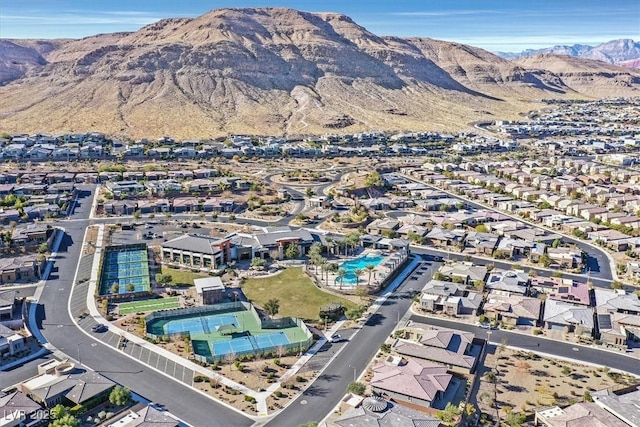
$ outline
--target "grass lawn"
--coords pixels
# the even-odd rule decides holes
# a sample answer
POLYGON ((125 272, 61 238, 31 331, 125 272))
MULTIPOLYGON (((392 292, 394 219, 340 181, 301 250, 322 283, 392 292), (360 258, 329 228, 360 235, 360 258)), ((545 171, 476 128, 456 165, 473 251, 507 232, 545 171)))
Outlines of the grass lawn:
POLYGON ((127 314, 142 311, 148 311, 166 309, 170 309, 179 307, 179 301, 177 297, 173 297, 171 298, 167 298, 157 299, 142 301, 138 301, 123 303, 119 304, 119 314, 127 314))
POLYGON ((208 274, 202 273, 195 273, 188 270, 184 270, 167 267, 162 267, 160 274, 168 274, 172 276, 173 280, 168 286, 173 286, 182 285, 193 286, 194 284, 193 280, 198 278, 202 278, 209 277, 208 274))
POLYGON ((319 312, 321 307, 333 302, 341 303, 348 310, 356 305, 352 302, 343 298, 329 294, 317 288, 307 276, 302 272, 302 268, 288 268, 279 274, 271 277, 248 279, 242 286, 243 291, 251 301, 257 305, 262 306, 271 298, 278 299, 280 304, 279 316, 291 316, 300 318, 306 321, 319 321, 319 312))

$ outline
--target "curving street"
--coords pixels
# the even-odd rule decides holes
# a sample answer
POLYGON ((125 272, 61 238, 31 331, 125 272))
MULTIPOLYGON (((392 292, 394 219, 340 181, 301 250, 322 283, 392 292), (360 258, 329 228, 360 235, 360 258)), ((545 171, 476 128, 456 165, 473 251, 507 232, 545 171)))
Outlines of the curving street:
MULTIPOLYGON (((172 379, 127 356, 102 342, 102 336, 89 334, 75 324, 68 311, 71 295, 72 285, 80 257, 85 230, 90 224, 89 215, 95 187, 85 187, 82 196, 75 209, 72 221, 65 221, 63 225, 66 231, 56 257, 53 270, 43 289, 37 308, 37 322, 39 330, 51 345, 75 359, 81 359, 82 364, 129 388, 150 401, 160 402, 166 409, 190 425, 199 426, 248 426, 253 424, 253 420, 204 396, 184 383, 172 379)), ((33 371, 32 363, 22 368, 27 373, 33 371)), ((19 368, 11 372, 14 378, 18 376, 19 368)), ((88 286, 86 283, 76 286, 88 286)))

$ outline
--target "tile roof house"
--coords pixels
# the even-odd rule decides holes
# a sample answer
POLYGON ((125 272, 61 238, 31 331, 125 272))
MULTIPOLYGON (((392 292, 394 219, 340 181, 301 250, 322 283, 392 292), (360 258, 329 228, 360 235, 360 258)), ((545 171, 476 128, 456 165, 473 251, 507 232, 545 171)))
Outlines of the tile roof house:
POLYGON ((596 309, 599 314, 604 312, 611 313, 621 313, 640 316, 640 300, 636 294, 628 294, 625 290, 621 289, 617 290, 600 288, 595 288, 594 290, 596 309))
POLYGON ((448 265, 442 265, 439 270, 440 273, 454 280, 457 278, 462 280, 466 284, 478 281, 485 281, 488 271, 485 266, 474 265, 472 262, 462 261, 464 262, 458 262, 448 265))
POLYGON ((592 392, 592 397, 595 404, 604 409, 626 423, 631 426, 636 426, 640 425, 640 390, 636 389, 627 393, 617 394, 605 389, 592 392))
POLYGON ((528 295, 529 278, 529 274, 522 270, 510 270, 506 271, 491 271, 486 282, 486 288, 498 293, 511 294, 517 294, 528 295))
POLYGON ((22 281, 34 281, 39 279, 40 275, 40 266, 35 255, 24 255, 8 258, 0 258, 0 284, 22 281))
MULTIPOLYGON (((368 405, 365 399, 359 407, 349 409, 336 420, 332 422, 328 420, 328 426, 351 427, 442 427, 440 420, 431 416, 400 405, 387 402, 387 407, 381 411, 373 405, 368 405)), ((379 399, 375 400, 385 402, 379 399)))
POLYGON ((399 221, 391 218, 383 218, 381 219, 377 219, 370 223, 367 227, 367 231, 369 234, 378 235, 394 232, 399 228, 399 221))
POLYGON ((42 374, 28 380, 19 385, 19 390, 34 400, 49 408, 64 402, 73 405, 81 404, 94 399, 107 399, 110 392, 117 384, 98 373, 93 371, 85 371, 73 369, 73 365, 62 362, 53 365, 42 374), (63 369, 66 364, 69 368, 63 369))
POLYGON ((403 364, 397 365, 387 362, 379 363, 372 368, 373 374, 370 385, 374 393, 402 404, 426 408, 432 407, 437 401, 443 397, 452 380, 453 375, 449 373, 446 367, 415 359, 409 359, 403 364))
POLYGON ((424 287, 421 292, 420 301, 420 306, 423 310, 431 312, 444 312, 451 315, 475 315, 482 302, 482 293, 480 293, 468 290, 464 285, 445 281, 431 280, 424 287))
POLYGON ((577 305, 588 306, 590 305, 590 299, 588 285, 585 283, 577 282, 570 279, 560 279, 552 278, 555 284, 553 289, 549 295, 549 299, 553 300, 562 301, 577 305))
POLYGON ((563 409, 557 406, 536 411, 535 418, 535 425, 550 427, 572 427, 576 426, 585 427, 629 427, 629 424, 625 423, 609 412, 592 402, 579 402, 563 409))
POLYGON ((474 372, 477 358, 480 353, 481 346, 474 344, 474 333, 436 327, 416 322, 410 321, 408 325, 402 329, 393 345, 393 350, 400 355, 413 357, 445 365, 450 369, 466 374, 474 372))
POLYGON ((564 268, 581 268, 583 263, 582 258, 582 252, 579 248, 575 248, 559 247, 558 248, 548 247, 547 250, 547 254, 550 260, 564 268))
POLYGON ((12 427, 27 424, 23 422, 28 420, 30 415, 41 409, 41 406, 26 395, 19 391, 13 391, 13 392, 1 395, 0 396, 0 426, 5 427, 12 427))
POLYGON ((0 291, 0 319, 7 318, 11 318, 13 314, 14 307, 15 307, 17 291, 15 290, 10 290, 6 291, 0 291))
POLYGON ((432 244, 436 246, 456 246, 464 241, 466 235, 465 231, 460 229, 448 230, 439 227, 435 227, 426 235, 426 239, 432 244))
POLYGON ((128 413, 114 421, 109 425, 116 427, 177 427, 180 423, 173 418, 168 416, 164 413, 150 406, 145 406, 145 407, 137 411, 130 410, 128 413))
POLYGON ((590 307, 578 306, 562 301, 558 301, 551 299, 547 299, 545 303, 544 310, 543 320, 547 329, 558 330, 566 332, 573 332, 577 335, 584 336, 592 336, 594 325, 594 318, 593 313, 590 307))
POLYGON ((499 321, 501 321, 513 326, 517 325, 536 326, 540 318, 541 308, 541 300, 537 298, 532 298, 519 295, 514 295, 496 294, 492 292, 487 297, 486 301, 483 307, 484 313, 487 317, 492 317, 499 321))
POLYGON ((496 247, 499 239, 499 236, 495 234, 472 231, 466 236, 465 243, 465 248, 472 248, 474 253, 489 255, 491 255, 496 247))
POLYGON ((7 327, 0 323, 0 357, 8 355, 13 355, 19 352, 25 348, 25 338, 19 334, 15 331, 7 327))

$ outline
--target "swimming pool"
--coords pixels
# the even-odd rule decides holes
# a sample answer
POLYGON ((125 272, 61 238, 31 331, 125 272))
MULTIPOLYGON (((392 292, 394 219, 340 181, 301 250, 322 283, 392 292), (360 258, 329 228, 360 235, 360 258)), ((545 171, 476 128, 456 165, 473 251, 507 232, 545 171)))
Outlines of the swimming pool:
MULTIPOLYGON (((369 254, 342 263, 339 267, 346 271, 343 282, 344 284, 355 285, 357 280, 355 273, 355 270, 359 269, 364 270, 360 276, 360 280, 364 280, 366 282, 368 279, 368 272, 364 269, 368 265, 372 265, 377 266, 385 259, 385 255, 369 254)), ((336 283, 341 283, 338 278, 336 283)))

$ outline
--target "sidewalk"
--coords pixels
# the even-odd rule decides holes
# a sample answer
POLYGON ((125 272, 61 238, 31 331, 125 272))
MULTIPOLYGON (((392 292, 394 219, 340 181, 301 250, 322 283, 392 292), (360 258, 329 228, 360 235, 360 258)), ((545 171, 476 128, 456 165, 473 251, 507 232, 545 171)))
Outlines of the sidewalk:
MULTIPOLYGON (((543 335, 534 335, 531 333, 521 331, 517 329, 508 330, 506 329, 498 329, 499 331, 523 335, 529 336, 554 342, 560 342, 566 344, 570 344, 575 347, 581 347, 595 350, 604 351, 638 360, 640 357, 640 353, 632 354, 595 345, 590 345, 579 343, 563 340, 559 340, 543 335)), ((419 316, 469 325, 474 325, 474 323, 454 318, 444 317, 439 316, 428 313, 418 312, 414 309, 413 303, 409 309, 412 314, 419 316)), ((521 350, 526 351, 531 351, 531 349, 518 348, 521 350)), ((499 344, 501 343, 491 342, 491 344, 499 344)), ((560 356, 549 356, 554 357, 560 358, 560 356)))
MULTIPOLYGON (((280 387, 281 383, 294 376, 325 343, 326 339, 322 338, 315 343, 278 381, 270 385, 266 391, 258 392, 231 380, 213 371, 149 342, 142 338, 113 325, 102 316, 97 308, 94 296, 98 285, 98 271, 102 250, 102 241, 104 233, 104 224, 99 224, 97 240, 87 295, 87 306, 91 317, 97 322, 107 325, 110 331, 125 338, 141 347, 164 357, 198 374, 216 379, 219 383, 256 399, 256 405, 258 417, 272 416, 276 413, 268 414, 267 398, 280 387)), ((217 402, 237 411, 238 409, 207 394, 206 396, 217 402)), ((337 322, 331 329, 331 334, 338 330, 345 322, 337 322)), ((251 418, 258 419, 257 417, 243 413, 251 418)), ((129 357, 133 357, 125 353, 121 353, 129 357)), ((138 359, 134 360, 144 363, 138 359)), ((164 375, 164 372, 157 370, 164 375)))

